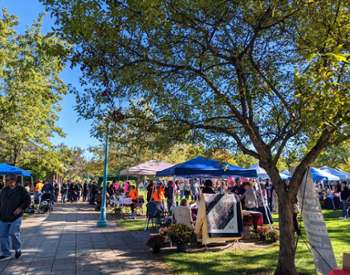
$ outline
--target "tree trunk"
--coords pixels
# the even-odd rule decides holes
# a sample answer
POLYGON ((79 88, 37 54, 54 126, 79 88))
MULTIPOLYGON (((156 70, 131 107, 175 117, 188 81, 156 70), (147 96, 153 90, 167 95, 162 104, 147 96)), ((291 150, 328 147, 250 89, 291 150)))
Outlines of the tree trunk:
POLYGON ((296 275, 297 273, 295 263, 295 236, 293 220, 293 202, 291 194, 284 190, 278 190, 278 197, 279 207, 278 205, 279 213, 279 219, 280 241, 280 248, 279 253, 278 264, 277 268, 275 272, 276 275, 296 275))

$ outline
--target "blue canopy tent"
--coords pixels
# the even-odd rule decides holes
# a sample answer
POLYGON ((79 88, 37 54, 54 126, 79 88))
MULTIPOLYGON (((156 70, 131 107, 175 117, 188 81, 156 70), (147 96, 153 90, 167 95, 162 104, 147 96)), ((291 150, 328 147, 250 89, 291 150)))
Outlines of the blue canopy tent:
POLYGON ((202 157, 197 157, 190 160, 170 167, 156 173, 156 176, 160 177, 169 176, 184 176, 195 175, 220 176, 232 176, 253 177, 257 177, 256 169, 246 169, 236 166, 228 164, 222 163, 216 160, 209 159, 202 157))
MULTIPOLYGON (((311 166, 310 170, 313 182, 319 182, 325 180, 332 181, 336 181, 340 180, 340 178, 327 172, 327 171, 318 168, 312 167, 311 166)), ((286 170, 280 173, 280 174, 282 178, 285 177, 286 179, 291 178, 291 177, 290 173, 286 170), (282 176, 283 174, 283 177, 282 176)))
POLYGON ((333 181, 339 181, 340 179, 340 178, 331 174, 326 171, 313 167, 310 168, 312 178, 314 182, 319 182, 324 180, 333 181))
POLYGON ((340 180, 350 180, 350 173, 348 173, 344 171, 333 168, 326 166, 321 167, 320 169, 329 173, 335 176, 340 178, 340 180))
POLYGON ((24 169, 14 166, 4 163, 0 163, 0 175, 4 175, 2 176, 9 175, 16 175, 21 176, 21 181, 23 185, 23 177, 31 177, 32 175, 30 172, 24 169))
POLYGON ((12 175, 27 176, 31 176, 31 173, 28 171, 24 169, 14 166, 4 163, 0 163, 0 175, 12 175))

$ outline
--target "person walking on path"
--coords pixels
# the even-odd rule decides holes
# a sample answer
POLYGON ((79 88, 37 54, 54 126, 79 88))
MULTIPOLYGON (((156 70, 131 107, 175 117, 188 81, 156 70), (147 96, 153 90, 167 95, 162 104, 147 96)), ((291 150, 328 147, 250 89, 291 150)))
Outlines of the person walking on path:
POLYGON ((87 200, 88 192, 88 183, 86 182, 84 182, 82 192, 83 201, 85 202, 87 200))
POLYGON ((61 199, 63 205, 65 203, 67 199, 68 187, 67 183, 63 182, 61 186, 61 199))
POLYGON ((17 185, 17 176, 9 176, 6 187, 2 191, 0 195, 0 238, 1 250, 2 254, 0 257, 0 261, 6 260, 11 258, 10 245, 10 237, 11 239, 12 247, 15 251, 15 258, 18 259, 21 255, 21 250, 20 229, 24 210, 30 206, 31 200, 29 195, 25 188, 21 185, 17 185))
POLYGON ((50 198, 53 203, 54 201, 54 196, 55 198, 54 191, 54 187, 52 183, 48 181, 46 181, 42 189, 42 193, 45 194, 43 193, 48 193, 50 194, 50 198))

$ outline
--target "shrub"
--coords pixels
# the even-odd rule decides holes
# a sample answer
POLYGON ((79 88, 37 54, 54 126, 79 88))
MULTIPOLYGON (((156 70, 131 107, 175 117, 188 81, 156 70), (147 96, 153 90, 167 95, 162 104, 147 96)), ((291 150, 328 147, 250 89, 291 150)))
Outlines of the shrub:
POLYGON ((193 236, 194 234, 193 230, 184 225, 180 224, 172 224, 168 229, 168 236, 169 238, 172 242, 173 243, 177 245, 185 245, 189 243, 193 240, 193 236))

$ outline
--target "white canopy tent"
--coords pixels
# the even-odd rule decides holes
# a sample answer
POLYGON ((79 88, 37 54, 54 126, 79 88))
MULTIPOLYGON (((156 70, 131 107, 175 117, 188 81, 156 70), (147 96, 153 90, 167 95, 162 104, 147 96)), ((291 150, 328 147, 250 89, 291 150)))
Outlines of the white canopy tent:
POLYGON ((132 167, 127 168, 122 170, 119 175, 128 176, 155 176, 158 171, 161 171, 174 165, 163 161, 154 160, 150 160, 132 167))
POLYGON ((269 177, 266 171, 257 164, 250 166, 249 169, 255 169, 257 173, 258 178, 263 179, 261 180, 269 179, 269 177))

